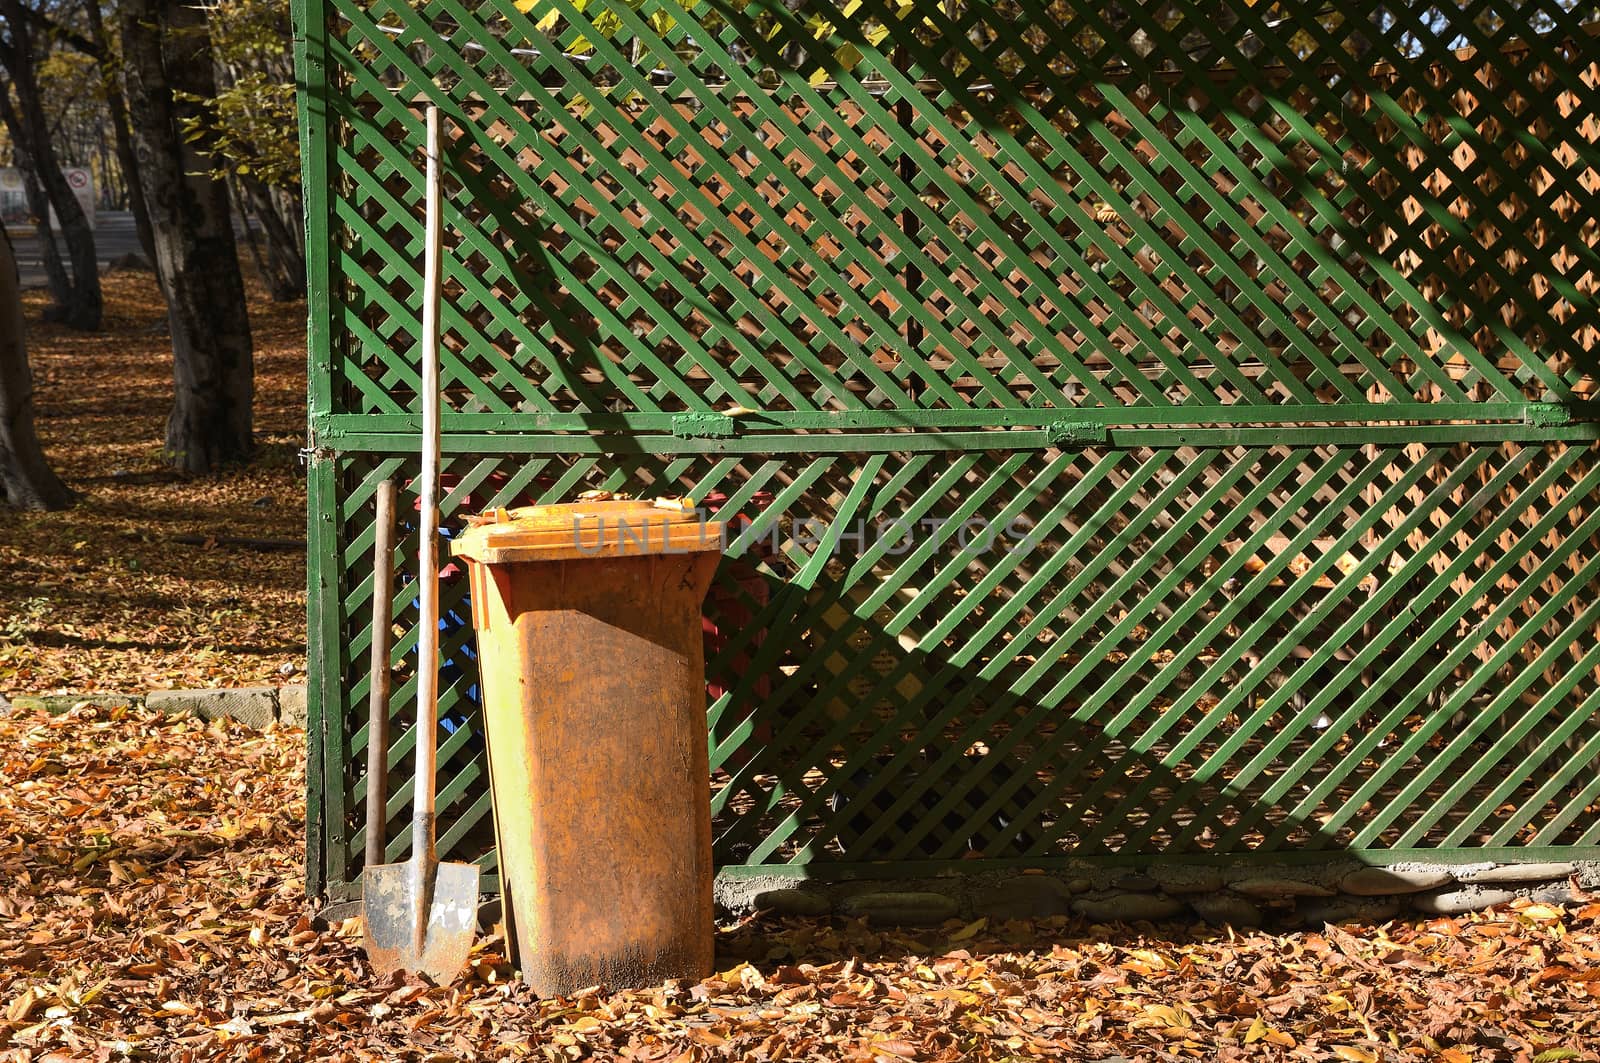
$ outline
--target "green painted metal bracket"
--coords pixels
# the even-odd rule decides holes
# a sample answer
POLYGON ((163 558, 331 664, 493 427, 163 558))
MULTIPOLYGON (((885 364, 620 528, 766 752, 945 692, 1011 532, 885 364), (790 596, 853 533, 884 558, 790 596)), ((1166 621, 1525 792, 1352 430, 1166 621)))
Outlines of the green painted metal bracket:
POLYGON ((1574 421, 1573 412, 1567 405, 1553 403, 1528 403, 1524 410, 1524 420, 1527 425, 1545 427, 1567 425, 1574 421))
POLYGON ((1060 447, 1081 446, 1106 443, 1108 436, 1105 424, 1086 422, 1054 422, 1045 427, 1045 439, 1047 444, 1060 447))
POLYGON ((674 437, 684 438, 732 437, 736 431, 734 419, 727 415, 711 413, 686 413, 672 415, 671 430, 674 437))

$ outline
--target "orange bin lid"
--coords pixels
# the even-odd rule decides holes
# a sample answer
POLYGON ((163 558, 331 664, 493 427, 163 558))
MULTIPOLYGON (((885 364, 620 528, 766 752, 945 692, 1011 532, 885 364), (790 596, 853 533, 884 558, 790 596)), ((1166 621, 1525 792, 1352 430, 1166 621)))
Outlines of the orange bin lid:
POLYGON ((692 508, 681 507, 676 501, 607 500, 536 506, 492 511, 479 517, 452 542, 452 555, 481 564, 599 558, 720 551, 724 524, 705 520, 692 508))

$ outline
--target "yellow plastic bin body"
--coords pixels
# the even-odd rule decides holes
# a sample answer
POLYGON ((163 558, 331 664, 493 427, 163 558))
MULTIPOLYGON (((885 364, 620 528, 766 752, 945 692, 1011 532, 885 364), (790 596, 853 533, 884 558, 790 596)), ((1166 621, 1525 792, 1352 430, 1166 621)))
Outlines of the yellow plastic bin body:
POLYGON ((720 556, 721 525, 699 521, 695 514, 639 502, 599 502, 512 510, 468 529, 452 547, 469 564, 503 896, 509 900, 509 923, 526 981, 543 995, 568 994, 593 984, 636 988, 672 978, 699 980, 713 971, 712 867, 701 606, 720 556))

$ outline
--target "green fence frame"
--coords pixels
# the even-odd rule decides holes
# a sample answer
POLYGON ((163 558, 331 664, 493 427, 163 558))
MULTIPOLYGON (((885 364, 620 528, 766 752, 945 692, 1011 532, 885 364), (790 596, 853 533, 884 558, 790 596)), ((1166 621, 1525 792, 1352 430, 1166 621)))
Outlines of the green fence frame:
MULTIPOLYGON (((690 496, 739 526, 708 606, 712 795, 723 875, 912 875, 967 868, 1259 858, 1469 861, 1600 854, 1600 620, 1596 367, 1600 338, 1600 61, 1596 16, 1571 0, 1423 5, 1176 0, 1163 4, 848 0, 296 0, 310 269, 308 890, 348 896, 362 853, 372 492, 382 478, 415 476, 422 105, 447 114, 445 515, 595 490, 690 496)), ((441 848, 495 870, 468 627, 452 625, 442 642, 454 669, 441 697, 441 848)), ((397 589, 391 773, 407 777, 415 631, 406 586, 397 589)), ((404 853, 410 785, 391 785, 389 855, 404 853)), ((445 581, 445 607, 465 616, 462 581, 445 581)))

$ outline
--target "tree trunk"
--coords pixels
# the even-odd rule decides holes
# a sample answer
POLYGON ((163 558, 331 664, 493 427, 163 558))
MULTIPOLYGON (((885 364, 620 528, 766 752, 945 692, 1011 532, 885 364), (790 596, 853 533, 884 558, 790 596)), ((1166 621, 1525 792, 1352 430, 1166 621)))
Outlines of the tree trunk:
POLYGON ((273 278, 261 251, 259 238, 245 205, 246 201, 240 190, 239 183, 236 179, 229 179, 228 184, 231 203, 244 238, 246 247, 260 279, 271 288, 273 283, 273 278))
POLYGON ((266 187, 248 178, 241 178, 240 183, 243 193, 248 197, 252 212, 260 222, 267 249, 269 290, 274 301, 287 302, 303 298, 305 294, 305 265, 304 258, 292 234, 292 226, 288 225, 279 213, 274 198, 266 187))
POLYGON ((284 220, 291 244, 303 267, 306 256, 304 214, 304 198, 300 188, 297 184, 292 187, 275 187, 270 190, 271 197, 278 210, 278 216, 284 220))
MULTIPOLYGON (((119 79, 112 73, 103 76, 105 95, 113 134, 117 160, 123 183, 124 198, 133 215, 137 236, 146 258, 153 264, 155 259, 154 240, 148 207, 144 195, 131 135, 124 91, 119 79)), ((102 72, 109 68, 105 57, 113 54, 100 9, 100 0, 84 0, 83 5, 92 41, 99 47, 102 72)))
POLYGON ((29 214, 33 216, 35 233, 39 244, 42 263, 53 302, 58 307, 65 306, 71 299, 71 281, 50 224, 50 206, 43 189, 37 180, 34 165, 26 150, 26 143, 6 86, 0 84, 0 118, 11 136, 13 156, 22 181, 29 214))
POLYGON ((63 509, 70 505, 73 496, 48 465, 34 432, 31 376, 23 334, 23 316, 13 251, 4 229, 0 227, 0 498, 20 509, 63 509))
POLYGON ((124 0, 118 10, 130 128, 155 244, 155 265, 167 298, 174 355, 175 402, 167 426, 167 451, 175 467, 192 472, 212 471, 224 463, 249 459, 252 451, 253 350, 226 186, 208 176, 212 166, 204 144, 187 141, 180 123, 215 93, 205 12, 184 0, 124 0))
POLYGON ((21 0, 0 0, 0 16, 9 26, 10 46, 0 48, 0 63, 9 73, 15 97, 16 139, 24 147, 35 177, 43 188, 62 231, 73 271, 68 297, 51 316, 72 328, 99 330, 103 316, 103 302, 93 230, 56 157, 37 79, 37 60, 21 0))

